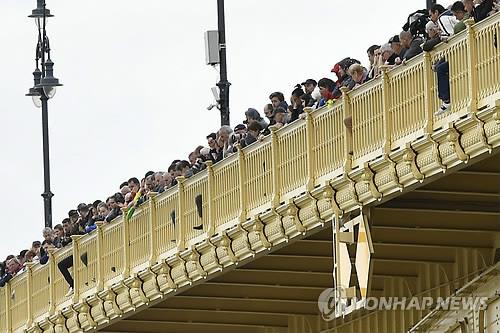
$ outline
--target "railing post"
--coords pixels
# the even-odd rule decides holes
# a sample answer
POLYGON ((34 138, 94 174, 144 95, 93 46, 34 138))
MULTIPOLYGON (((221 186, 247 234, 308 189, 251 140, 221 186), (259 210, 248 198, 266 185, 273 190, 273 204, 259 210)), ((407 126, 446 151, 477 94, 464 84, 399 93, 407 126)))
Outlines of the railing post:
POLYGON ((71 235, 72 242, 73 258, 73 280, 74 284, 73 291, 74 291, 73 296, 73 303, 77 303, 79 301, 80 293, 80 275, 79 273, 81 264, 80 255, 79 244, 79 240, 84 236, 78 235, 71 235))
POLYGON ((478 56, 476 34, 474 28, 474 21, 472 18, 465 21, 467 28, 468 57, 469 79, 469 94, 470 100, 469 109, 471 113, 476 113, 478 105, 478 98, 477 94, 478 90, 478 73, 476 65, 478 60, 478 56))
POLYGON ((176 215, 177 219, 176 227, 176 231, 177 249, 182 252, 185 248, 185 227, 183 224, 184 219, 183 217, 185 204, 184 191, 184 185, 185 177, 180 176, 176 178, 178 183, 178 211, 176 215))
MULTIPOLYGON (((353 146, 353 127, 349 128, 348 129, 347 124, 345 124, 344 129, 344 169, 345 173, 349 172, 352 168, 353 146)), ((340 89, 342 93, 343 114, 344 122, 348 122, 353 123, 351 106, 350 103, 350 98, 348 94, 347 95, 348 89, 347 87, 341 87, 340 89)))
POLYGON ((29 262, 25 264, 27 269, 26 271, 27 277, 26 281, 27 289, 27 319, 26 328, 28 328, 32 325, 33 321, 33 305, 32 301, 33 285, 33 281, 32 272, 33 262, 29 262))
POLYGON ((307 191, 311 192, 314 188, 315 176, 315 166, 314 145, 313 147, 314 139, 314 127, 312 113, 313 109, 308 107, 303 109, 306 114, 306 138, 307 160, 307 174, 308 178, 306 187, 307 191))
POLYGON ((11 301, 12 293, 10 283, 7 283, 4 288, 5 288, 5 304, 4 302, 6 309, 6 332, 8 333, 12 333, 12 316, 11 301))
POLYGON ((124 247, 123 255, 124 265, 122 273, 122 279, 124 280, 129 277, 130 273, 130 231, 129 220, 127 216, 128 210, 128 208, 124 208, 123 211, 123 241, 122 239, 124 247))
POLYGON ((392 119, 390 110, 391 106, 391 100, 389 80, 388 73, 388 66, 381 66, 382 76, 382 91, 383 125, 383 133, 384 137, 383 152, 388 155, 391 151, 392 133, 392 119))
POLYGON ((207 180, 208 186, 208 216, 207 239, 214 235, 215 231, 215 210, 213 205, 213 201, 215 197, 214 188, 214 183, 213 162, 211 161, 206 161, 205 164, 206 164, 208 181, 207 180))
POLYGON ((431 56, 430 52, 424 52, 423 58, 424 64, 423 62, 424 69, 423 67, 424 73, 424 111, 426 116, 425 133, 429 135, 433 133, 434 117, 434 111, 436 111, 432 109, 432 84, 434 79, 434 75, 432 69, 431 56))
POLYGON ((279 158, 279 150, 277 132, 276 134, 277 129, 274 125, 270 127, 271 133, 271 141, 272 163, 272 175, 273 195, 271 201, 271 205, 273 209, 279 206, 280 194, 280 180, 279 167, 280 163, 279 158))
POLYGON ((104 222, 100 221, 96 223, 97 228, 96 239, 96 250, 97 258, 96 262, 97 264, 96 271, 97 269, 96 276, 96 286, 97 292, 102 291, 104 287, 104 265, 103 260, 104 256, 103 245, 103 229, 104 222))
POLYGON ((239 215, 239 222, 242 223, 246 221, 247 217, 247 197, 245 188, 246 170, 246 164, 245 155, 242 148, 238 143, 237 147, 238 151, 239 171, 239 175, 240 199, 239 197, 241 211, 239 215))
POLYGON ((149 215, 149 224, 150 242, 149 247, 150 245, 150 256, 149 258, 150 266, 156 264, 157 260, 157 243, 158 243, 156 230, 158 225, 157 216, 156 206, 157 200, 157 193, 151 192, 149 195, 149 206, 150 210, 149 215))
POLYGON ((49 261, 48 260, 49 267, 49 315, 54 315, 55 313, 55 291, 56 269, 56 264, 54 254, 52 249, 48 249, 49 261))

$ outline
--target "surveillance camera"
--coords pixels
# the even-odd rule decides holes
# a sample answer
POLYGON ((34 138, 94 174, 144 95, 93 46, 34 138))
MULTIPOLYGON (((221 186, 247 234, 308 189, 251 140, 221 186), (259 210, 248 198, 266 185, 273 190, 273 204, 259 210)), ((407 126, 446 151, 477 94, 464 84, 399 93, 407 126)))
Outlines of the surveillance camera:
POLYGON ((214 104, 212 104, 208 106, 207 109, 209 111, 213 109, 216 105, 214 104))

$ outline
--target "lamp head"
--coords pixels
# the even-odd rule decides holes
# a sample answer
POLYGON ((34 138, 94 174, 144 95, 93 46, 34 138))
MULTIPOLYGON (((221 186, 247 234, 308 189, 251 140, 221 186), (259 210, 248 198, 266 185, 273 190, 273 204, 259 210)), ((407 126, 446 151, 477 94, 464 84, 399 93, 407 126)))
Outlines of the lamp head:
POLYGON ((48 98, 52 98, 55 94, 57 85, 58 86, 62 86, 58 79, 53 76, 53 69, 54 63, 52 62, 50 58, 45 62, 45 75, 46 76, 41 79, 39 84, 34 87, 39 88, 43 88, 45 94, 48 98))

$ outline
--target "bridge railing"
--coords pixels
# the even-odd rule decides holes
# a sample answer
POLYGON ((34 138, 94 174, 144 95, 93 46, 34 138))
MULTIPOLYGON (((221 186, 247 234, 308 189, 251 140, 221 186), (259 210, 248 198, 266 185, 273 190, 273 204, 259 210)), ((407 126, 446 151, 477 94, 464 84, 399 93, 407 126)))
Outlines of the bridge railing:
POLYGON ((391 70, 383 70, 381 77, 373 80, 350 92, 343 91, 343 99, 318 110, 306 109, 307 117, 272 133, 261 142, 256 143, 214 165, 208 164, 207 169, 188 179, 179 179, 179 185, 157 196, 153 196, 136 211, 131 219, 121 217, 109 224, 99 223, 98 228, 88 235, 74 237, 73 245, 51 254, 49 264, 29 266, 26 272, 18 275, 4 288, 0 288, 0 332, 17 332, 30 326, 33 322, 114 284, 205 239, 243 222, 317 186, 340 176, 423 135, 427 135, 468 113, 473 113, 498 98, 500 91, 500 16, 497 14, 476 25, 467 24, 467 30, 430 52, 415 58, 406 64, 391 70), (445 58, 450 66, 451 110, 443 115, 434 115, 440 104, 437 95, 436 75, 431 69, 433 61, 445 58), (68 286, 58 269, 57 264, 73 255, 72 275, 75 281, 74 296, 65 297, 68 286), (352 130, 343 125, 347 117, 352 117, 352 130))

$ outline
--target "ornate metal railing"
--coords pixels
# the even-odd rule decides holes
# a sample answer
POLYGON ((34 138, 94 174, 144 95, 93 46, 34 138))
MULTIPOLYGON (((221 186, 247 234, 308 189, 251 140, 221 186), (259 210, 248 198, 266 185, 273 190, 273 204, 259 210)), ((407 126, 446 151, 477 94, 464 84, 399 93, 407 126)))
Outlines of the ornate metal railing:
MULTIPOLYGON (((180 178, 177 186, 158 196, 154 195, 129 220, 122 217, 109 224, 98 223, 97 229, 89 235, 73 237, 73 246, 51 253, 47 265, 28 265, 26 272, 17 276, 4 288, 0 288, 0 332, 40 331, 41 322, 50 319, 54 327, 61 329, 70 311, 90 313, 82 299, 103 298, 103 308, 113 307, 113 297, 102 293, 129 279, 132 287, 140 273, 157 266, 159 274, 172 283, 188 265, 184 261, 184 268, 164 263, 200 243, 216 237, 225 251, 222 255, 217 247, 213 256, 195 262, 194 271, 200 266, 222 270, 226 261, 215 257, 235 257, 245 245, 228 245, 226 231, 241 227, 250 220, 257 221, 252 230, 258 233, 267 226, 266 234, 275 232, 274 224, 266 224, 264 215, 281 216, 279 222, 284 230, 275 231, 288 237, 288 226, 293 224, 298 232, 306 230, 296 219, 321 218, 326 204, 337 215, 395 192, 415 180, 422 180, 431 162, 443 169, 454 163, 449 157, 454 152, 462 162, 470 157, 461 147, 459 134, 454 124, 465 116, 473 117, 482 145, 491 149, 486 132, 496 135, 500 121, 500 113, 496 111, 488 123, 477 115, 484 109, 494 107, 500 96, 500 18, 498 14, 475 25, 468 22, 466 31, 455 36, 447 43, 392 70, 383 70, 380 77, 352 91, 343 91, 343 98, 332 105, 316 110, 306 109, 307 117, 281 129, 272 131, 264 140, 244 149, 189 179, 180 178), (449 62, 452 105, 450 112, 438 116, 434 114, 438 107, 436 78, 431 69, 433 61, 443 57, 449 62), (68 287, 57 268, 57 263, 73 254, 74 295, 65 297, 68 287), (330 199, 331 204, 320 203, 306 212, 297 212, 301 207, 294 199, 306 195, 312 197, 317 189, 325 189, 322 198, 330 199), (434 147, 418 161, 412 144, 419 140, 434 147), (441 131, 446 136, 445 143, 437 149, 436 136, 441 131), (344 119, 352 115, 352 132, 344 126, 344 119), (399 155, 401 160, 383 157, 399 155), (86 263, 80 258, 85 252, 87 257, 86 263)), ((268 247, 274 244, 274 236, 258 242, 259 246, 268 247)), ((90 317, 76 320, 94 327, 97 320, 90 317)), ((165 292, 160 285, 157 292, 165 292)), ((125 309, 116 309, 117 314, 125 309)), ((127 297, 133 298, 132 291, 127 297)))

